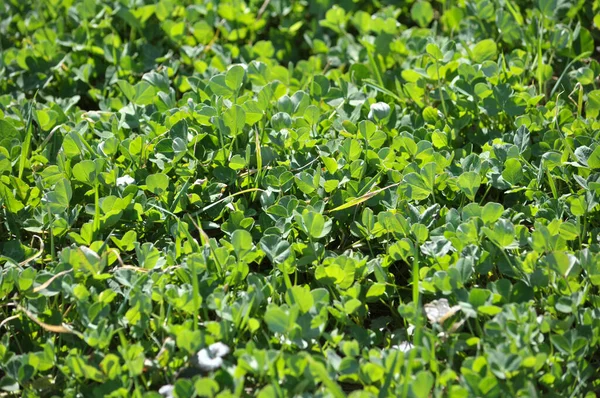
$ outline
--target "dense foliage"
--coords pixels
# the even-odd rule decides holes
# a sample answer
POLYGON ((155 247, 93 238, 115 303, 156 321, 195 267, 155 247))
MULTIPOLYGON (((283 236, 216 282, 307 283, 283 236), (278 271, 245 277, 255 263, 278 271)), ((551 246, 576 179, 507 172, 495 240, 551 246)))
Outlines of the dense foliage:
POLYGON ((87 397, 296 396, 370 397, 593 396, 600 387, 600 204, 600 66, 598 62, 600 0, 439 0, 435 1, 181 0, 4 0, 0 7, 0 388, 6 395, 87 397))

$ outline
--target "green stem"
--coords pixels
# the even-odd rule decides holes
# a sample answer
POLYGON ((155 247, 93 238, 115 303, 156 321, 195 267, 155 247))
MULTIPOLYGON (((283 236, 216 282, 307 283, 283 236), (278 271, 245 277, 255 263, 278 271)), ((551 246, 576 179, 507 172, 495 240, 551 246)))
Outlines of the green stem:
POLYGON ((543 33, 543 22, 540 21, 538 25, 539 33, 537 49, 537 67, 536 71, 539 89, 539 95, 545 95, 543 86, 544 84, 542 75, 543 71, 542 67, 543 67, 542 45, 543 33))
POLYGON ((417 348, 421 343, 421 329, 422 329, 420 313, 421 305, 421 298, 419 292, 419 265, 418 263, 419 259, 417 246, 415 246, 415 250, 413 258, 412 271, 412 297, 414 305, 415 318, 414 320, 415 332, 413 342, 413 347, 410 351, 408 362, 406 366, 404 382, 403 386, 402 397, 404 398, 408 397, 409 385, 408 381, 413 367, 412 365, 417 353, 417 348))
POLYGON ((367 51, 369 61, 373 69, 377 79, 379 85, 383 88, 385 87, 381 73, 375 59, 372 54, 371 51, 367 51))
MULTIPOLYGON (((192 285, 193 293, 193 298, 192 296, 193 304, 193 312, 195 320, 192 324, 192 330, 196 330, 199 317, 199 311, 200 303, 197 301, 200 297, 200 291, 198 281, 198 276, 195 269, 189 268, 192 285)), ((208 318, 204 319, 208 321, 208 318)))
POLYGON ((548 169, 546 169, 546 176, 547 174, 549 184, 553 195, 554 199, 558 199, 558 194, 556 186, 548 169))
POLYGON ((97 183, 95 186, 95 193, 94 191, 95 199, 95 210, 93 222, 93 234, 94 240, 96 239, 100 229, 100 215, 99 194, 99 187, 97 183))
POLYGON ((443 99, 442 88, 442 84, 439 72, 439 63, 437 59, 435 59, 436 67, 436 71, 438 83, 438 88, 442 106, 444 114, 444 117, 447 118, 448 114, 444 98, 443 99))

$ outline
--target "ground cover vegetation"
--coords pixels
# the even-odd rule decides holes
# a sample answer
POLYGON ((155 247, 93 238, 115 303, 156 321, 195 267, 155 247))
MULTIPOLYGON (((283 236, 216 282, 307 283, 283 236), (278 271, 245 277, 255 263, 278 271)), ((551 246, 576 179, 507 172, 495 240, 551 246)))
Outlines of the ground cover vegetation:
POLYGON ((167 0, 2 1, 0 7, 0 387, 3 395, 89 397, 296 396, 351 397, 594 396, 599 387, 600 299, 599 208, 600 176, 600 101, 598 56, 600 9, 599 0, 441 0, 437 1, 167 0))

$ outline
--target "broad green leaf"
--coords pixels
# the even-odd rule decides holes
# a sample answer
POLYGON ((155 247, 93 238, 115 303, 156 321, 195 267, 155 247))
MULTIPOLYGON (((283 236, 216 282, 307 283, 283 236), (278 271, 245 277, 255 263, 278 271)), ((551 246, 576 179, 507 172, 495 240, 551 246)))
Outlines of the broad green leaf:
POLYGON ((296 184, 300 190, 304 193, 308 195, 315 191, 316 188, 313 184, 313 176, 306 172, 300 172, 295 176, 295 180, 296 184))
POLYGON ((97 165, 94 161, 88 160, 83 160, 75 165, 73 168, 73 177, 78 181, 86 184, 92 186, 97 182, 97 175, 98 177, 97 169, 97 165))
POLYGON ((231 243, 236 254, 239 260, 241 259, 252 250, 254 246, 253 244, 252 235, 247 230, 239 229, 234 231, 231 238, 231 243))
POLYGON ((415 380, 411 384, 411 388, 413 392, 415 397, 420 398, 426 398, 430 396, 432 387, 433 387, 435 381, 434 377, 430 372, 426 371, 421 371, 415 376, 415 380))
POLYGON ((440 62, 443 58, 443 54, 439 47, 436 44, 432 43, 428 43, 426 47, 426 52, 436 60, 440 62))
POLYGON ((117 83, 119 87, 128 100, 133 103, 137 105, 147 105, 152 103, 154 99, 156 92, 155 88, 149 83, 145 81, 141 81, 134 86, 128 82, 123 80, 118 80, 117 83))
POLYGON ((406 196, 410 199, 416 201, 422 200, 427 198, 432 192, 423 179, 419 174, 414 173, 410 173, 404 176, 404 181, 401 185, 406 196))
POLYGON ((382 283, 376 283, 372 285, 371 285, 368 290, 366 294, 366 298, 369 299, 373 299, 378 298, 384 295, 386 289, 386 285, 382 283))
POLYGON ((313 125, 318 124, 321 113, 320 109, 315 105, 311 105, 306 108, 306 109, 303 115, 304 119, 311 125, 313 125))
POLYGON ((457 185, 461 190, 469 199, 469 200, 473 201, 481 184, 481 179, 478 173, 471 171, 464 173, 460 175, 457 181, 457 185))
POLYGON ((358 125, 358 129, 360 133, 361 138, 363 139, 367 139, 376 131, 377 127, 375 124, 368 120, 362 120, 358 125))
POLYGON ((0 147, 3 147, 9 150, 11 149, 10 143, 14 140, 21 142, 23 138, 19 132, 12 124, 5 120, 0 119, 0 147))
POLYGON ((471 52, 473 60, 478 63, 481 63, 487 60, 494 60, 497 55, 497 46, 494 40, 490 39, 486 39, 479 42, 472 48, 471 52))
POLYGON ((17 213, 24 208, 23 204, 18 200, 17 200, 9 187, 0 182, 0 198, 5 206, 9 212, 13 213, 17 213))
POLYGON ((574 256, 568 253, 561 251, 555 251, 548 254, 544 257, 544 262, 546 262, 554 271, 558 272, 560 276, 564 278, 568 277, 575 264, 577 260, 574 256))
POLYGON ((247 166, 246 165, 246 160, 239 155, 234 155, 229 162, 229 167, 234 170, 238 170, 242 169, 247 166))
POLYGON ((291 306, 297 305, 302 313, 306 313, 312 308, 314 304, 314 300, 312 295, 308 286, 300 287, 302 286, 294 286, 286 292, 286 302, 291 306))
POLYGON ((482 208, 481 217, 485 223, 493 223, 497 221, 502 215, 504 209, 502 205, 494 202, 489 202, 482 208))
POLYGON ((314 239, 318 239, 323 237, 327 235, 331 229, 331 221, 326 222, 324 216, 319 213, 312 211, 304 211, 302 215, 302 221, 304 228, 305 232, 314 239))
POLYGON ((169 178, 167 175, 161 173, 149 175, 146 179, 146 188, 151 192, 156 195, 160 195, 164 194, 167 190, 169 185, 169 178))
POLYGON ((238 92, 241 88, 244 82, 246 73, 244 67, 240 65, 234 65, 227 71, 225 79, 226 85, 230 89, 234 92, 238 92))
POLYGON ((420 0, 415 2, 411 8, 411 18, 421 27, 426 27, 433 20, 434 14, 433 9, 430 3, 426 1, 420 0))
POLYGON ((208 85, 211 91, 216 95, 220 96, 229 97, 233 94, 233 90, 228 86, 226 79, 226 75, 220 74, 214 76, 209 80, 208 85))
POLYGON ((506 249, 515 248, 515 231, 514 226, 509 220, 501 219, 494 224, 493 229, 491 229, 486 227, 482 228, 483 231, 488 238, 497 245, 501 248, 506 249))
POLYGON ((295 323, 295 319, 290 316, 290 314, 274 304, 270 304, 267 308, 264 316, 264 320, 270 330, 275 333, 285 334, 290 330, 295 323))
POLYGON ((593 150, 587 159, 587 164, 593 169, 600 169, 600 145, 593 150))
POLYGON ((226 126, 230 129, 232 136, 236 136, 240 134, 240 133, 244 127, 246 118, 246 114, 244 110, 240 105, 234 105, 225 111, 223 117, 224 122, 226 126))
POLYGON ((64 178, 57 182, 55 186, 53 191, 47 193, 45 197, 45 202, 52 214, 62 213, 68 209, 72 196, 72 191, 70 181, 64 178))
POLYGON ((586 117, 593 119, 597 118, 600 113, 600 90, 593 90, 587 94, 587 101, 585 109, 586 109, 586 117))
POLYGON ((291 247, 288 242, 277 235, 266 235, 261 238, 259 245, 262 251, 266 254, 270 261, 274 264, 279 264, 283 262, 290 256, 291 252, 291 247))
POLYGON ((512 185, 516 185, 520 182, 524 175, 522 168, 521 162, 517 159, 512 158, 507 160, 504 164, 504 169, 502 173, 503 179, 512 185))

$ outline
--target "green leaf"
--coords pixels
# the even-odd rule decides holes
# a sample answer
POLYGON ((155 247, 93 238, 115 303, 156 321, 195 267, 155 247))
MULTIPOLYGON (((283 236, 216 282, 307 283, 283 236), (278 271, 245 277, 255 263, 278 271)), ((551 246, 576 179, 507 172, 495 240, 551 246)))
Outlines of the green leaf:
POLYGON ((509 220, 501 219, 494 224, 493 230, 486 227, 482 228, 483 231, 488 238, 497 245, 501 248, 507 249, 511 248, 515 248, 515 231, 514 226, 509 220))
POLYGON ((265 311, 264 320, 270 330, 275 333, 285 334, 290 330, 295 323, 295 317, 292 318, 289 313, 288 313, 276 305, 270 304, 265 311))
POLYGON ((111 236, 111 240, 115 243, 120 250, 127 251, 132 251, 135 247, 135 243, 137 240, 137 232, 130 230, 125 233, 121 239, 120 239, 115 236, 111 236))
POLYGON ((477 308, 477 312, 483 314, 483 315, 494 316, 502 312, 502 308, 498 306, 492 305, 482 305, 477 308))
POLYGON ((554 19, 555 15, 562 8, 570 7, 570 3, 567 3, 562 0, 538 0, 538 7, 543 15, 551 19, 554 19))
POLYGON ((469 200, 473 201, 481 184, 481 179, 478 173, 471 171, 464 173, 460 175, 457 181, 457 185, 461 190, 469 199, 469 200))
POLYGON ((239 260, 243 258, 254 248, 252 236, 247 230, 239 229, 234 231, 231 238, 231 243, 236 254, 239 260))
POLYGON ((18 200, 15 197, 11 191, 7 186, 0 182, 0 198, 6 207, 9 212, 13 213, 17 213, 24 208, 23 204, 18 200))
POLYGON ((421 371, 415 376, 415 380, 411 384, 411 388, 416 398, 425 398, 429 397, 434 384, 435 380, 433 376, 430 372, 426 371, 421 371))
POLYGON ((302 215, 302 221, 304 228, 305 232, 314 239, 318 239, 323 237, 327 235, 331 229, 331 221, 326 223, 323 215, 319 213, 312 211, 304 211, 302 215))
POLYGON ((600 113, 600 90, 593 90, 587 94, 586 111, 586 117, 592 119, 597 118, 600 113))
POLYGON ((544 262, 548 264, 552 269, 558 273, 561 277, 566 278, 573 269, 577 260, 574 256, 568 253, 561 251, 555 251, 548 254, 544 257, 544 262))
POLYGON ((317 106, 313 105, 309 105, 306 109, 303 115, 304 119, 311 125, 315 125, 318 124, 321 113, 320 109, 317 106))
POLYGON ((23 138, 19 132, 12 124, 5 120, 0 119, 0 146, 5 148, 9 150, 11 149, 10 143, 14 140, 21 142, 23 138))
POLYGON ((306 172, 301 172, 295 175, 295 180, 296 184, 300 190, 304 193, 308 195, 315 191, 316 188, 313 184, 313 176, 306 172))
POLYGON ((56 183, 54 190, 46 194, 45 201, 49 209, 52 214, 57 214, 66 211, 69 207, 70 202, 72 198, 72 191, 70 181, 64 178, 56 183))
POLYGON ((163 194, 167 191, 169 184, 169 178, 167 175, 160 173, 156 174, 153 174, 146 177, 146 189, 154 194, 159 196, 163 194))
POLYGON ((369 287, 369 289, 366 294, 366 298, 369 299, 375 299, 380 297, 384 295, 385 294, 386 286, 384 283, 375 283, 369 287))
POLYGON ((425 27, 429 25, 433 19, 434 15, 433 9, 430 3, 426 1, 419 0, 412 5, 411 12, 411 18, 421 27, 425 27))
POLYGON ((431 195, 432 191, 427 185, 421 176, 421 175, 414 173, 410 173, 405 175, 403 181, 405 181, 401 185, 406 196, 410 199, 417 201, 425 199, 431 195))
POLYGON ((246 119, 246 114, 244 110, 240 105, 234 105, 225 111, 223 115, 223 119, 226 126, 230 129, 232 136, 236 136, 240 134, 240 133, 244 127, 246 119))
POLYGON ((238 92, 241 88, 245 80, 246 72, 243 66, 239 65, 234 65, 226 72, 225 82, 228 88, 234 92, 238 92))
POLYGON ((259 245, 261 249, 267 256, 272 263, 276 265, 284 262, 291 254, 291 247, 288 241, 284 240, 280 236, 276 235, 266 235, 261 238, 259 245))
POLYGON ((156 89, 149 83, 145 81, 142 81, 133 86, 128 82, 123 80, 118 80, 117 83, 119 87, 128 100, 133 103, 137 105, 147 105, 152 103, 156 94, 156 89))
POLYGON ((291 306, 297 305, 299 308, 301 313, 306 313, 313 307, 314 303, 314 299, 312 295, 308 286, 300 287, 302 286, 295 286, 286 291, 286 302, 291 306))
POLYGON ((321 158, 327 170, 330 174, 334 174, 338 169, 338 165, 336 160, 333 158, 324 156, 321 158))
POLYGON ((372 122, 368 120, 362 120, 358 125, 358 129, 360 133, 361 138, 366 139, 370 138, 375 132, 377 128, 377 126, 372 122))
POLYGON ((504 207, 500 204, 493 202, 488 202, 482 209, 481 217, 485 223, 493 223, 497 221, 501 217, 504 210, 504 207))
POLYGON ((490 39, 486 39, 479 42, 472 48, 471 53, 473 61, 481 63, 487 60, 494 60, 497 55, 497 46, 494 40, 490 39))
POLYGON ((73 177, 78 181, 86 184, 92 186, 97 182, 97 175, 98 177, 97 169, 97 165, 94 161, 88 160, 83 160, 75 165, 73 168, 73 177))
POLYGON ((220 96, 229 97, 233 94, 233 90, 227 85, 226 75, 219 74, 214 76, 209 80, 208 85, 211 91, 216 95, 220 96))
POLYGON ((502 175, 503 179, 512 185, 517 185, 521 180, 524 176, 521 163, 518 159, 511 158, 507 160, 504 164, 504 169, 502 175))
POLYGON ((238 170, 242 169, 246 167, 246 161, 242 156, 238 155, 234 155, 231 159, 229 163, 229 167, 234 170, 238 170))
POLYGON ((428 43, 426 47, 426 52, 434 59, 440 62, 443 58, 443 54, 439 47, 436 44, 432 43, 428 43))
POLYGON ((587 159, 587 163, 591 169, 600 169, 600 146, 599 144, 592 152, 587 159))

